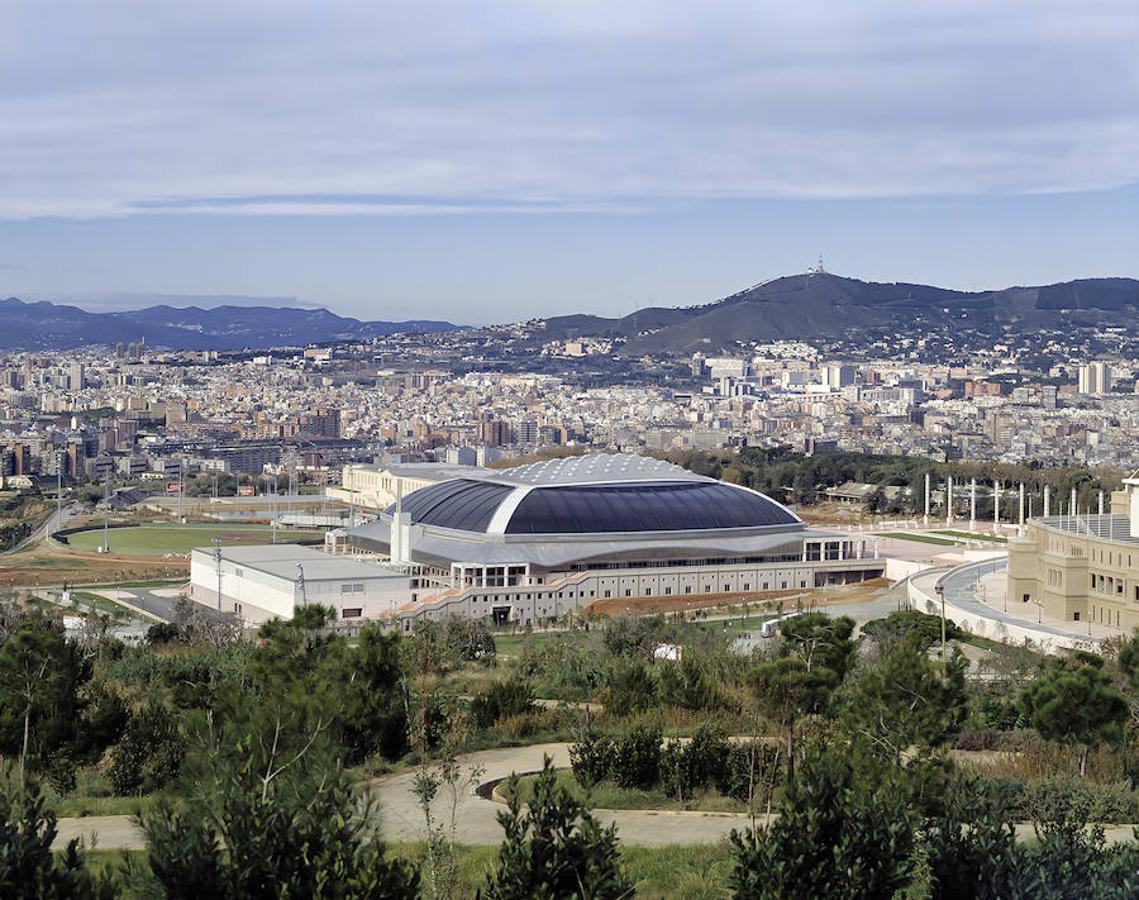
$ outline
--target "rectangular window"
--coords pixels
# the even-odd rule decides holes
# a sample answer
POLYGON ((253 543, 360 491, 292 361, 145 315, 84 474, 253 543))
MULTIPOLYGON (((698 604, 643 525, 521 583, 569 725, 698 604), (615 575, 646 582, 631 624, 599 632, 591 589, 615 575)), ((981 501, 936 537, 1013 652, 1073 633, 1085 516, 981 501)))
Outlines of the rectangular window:
POLYGON ((342 618, 346 619, 351 618, 361 617, 362 613, 362 608, 342 608, 342 618))

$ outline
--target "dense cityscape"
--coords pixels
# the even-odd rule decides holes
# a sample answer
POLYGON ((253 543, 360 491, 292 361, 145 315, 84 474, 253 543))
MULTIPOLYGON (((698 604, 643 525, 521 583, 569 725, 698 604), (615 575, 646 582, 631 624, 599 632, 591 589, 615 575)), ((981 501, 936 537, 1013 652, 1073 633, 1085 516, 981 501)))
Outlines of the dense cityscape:
POLYGON ((64 3, 5 8, 0 151, 0 900, 1121 900, 1139 897, 1139 271, 1139 16, 1133 2, 1044 3, 541 3, 64 3))

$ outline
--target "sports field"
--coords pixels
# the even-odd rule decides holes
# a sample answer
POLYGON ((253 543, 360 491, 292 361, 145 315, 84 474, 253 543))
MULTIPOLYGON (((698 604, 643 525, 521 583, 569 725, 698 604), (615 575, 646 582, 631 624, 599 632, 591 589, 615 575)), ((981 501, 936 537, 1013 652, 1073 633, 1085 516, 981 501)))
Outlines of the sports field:
MULTIPOLYGON (((192 548, 210 546, 214 538, 220 538, 222 545, 255 544, 272 543, 272 531, 270 527, 257 525, 154 525, 114 529, 108 531, 110 553, 141 556, 162 556, 168 554, 188 554, 192 548)), ((68 544, 77 551, 96 551, 102 546, 104 537, 102 527, 70 535, 68 544)), ((277 543, 290 543, 300 541, 322 540, 324 533, 316 531, 277 529, 277 543)))

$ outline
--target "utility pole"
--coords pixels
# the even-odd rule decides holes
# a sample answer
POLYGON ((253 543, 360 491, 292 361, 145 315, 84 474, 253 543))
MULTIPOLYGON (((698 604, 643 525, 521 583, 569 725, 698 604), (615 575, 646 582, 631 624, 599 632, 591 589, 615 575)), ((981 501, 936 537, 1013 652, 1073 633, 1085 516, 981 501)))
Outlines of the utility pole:
POLYGON ((214 554, 217 582, 217 624, 219 629, 218 636, 219 642, 221 637, 222 613, 222 580, 223 576, 222 567, 222 550, 220 537, 213 537, 214 549, 214 554))
POLYGON ((108 472, 105 476, 104 503, 104 532, 103 553, 109 553, 109 510, 110 506, 109 499, 109 491, 110 473, 108 472))
POLYGON ((63 456, 62 451, 57 451, 57 514, 56 533, 62 529, 62 478, 63 456))
POLYGON ((179 463, 179 484, 177 504, 177 519, 180 524, 183 518, 184 473, 184 457, 180 452, 178 461, 179 463))

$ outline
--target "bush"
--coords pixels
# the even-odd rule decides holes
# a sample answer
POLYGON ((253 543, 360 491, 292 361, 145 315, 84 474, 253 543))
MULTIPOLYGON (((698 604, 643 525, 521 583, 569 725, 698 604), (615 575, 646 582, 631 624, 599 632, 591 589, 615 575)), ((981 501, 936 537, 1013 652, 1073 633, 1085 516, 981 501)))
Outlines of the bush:
POLYGON ((706 726, 701 726, 689 742, 670 741, 661 752, 660 765, 660 775, 662 787, 667 795, 682 800, 707 787, 723 777, 727 764, 729 745, 723 737, 706 726))
POLYGON ((642 726, 634 729, 627 735, 615 741, 612 756, 611 776, 619 787, 648 789, 657 784, 659 779, 661 752, 661 732, 659 728, 642 726))
POLYGON ((184 754, 184 745, 178 730, 176 721, 168 709, 156 703, 150 703, 132 717, 123 738, 114 751, 114 759, 108 774, 117 795, 127 795, 152 792, 168 784, 178 773, 184 754))
POLYGON ((784 776, 784 766, 780 750, 762 742, 751 742, 747 744, 735 744, 729 745, 722 772, 715 784, 718 791, 723 795, 744 802, 761 797, 768 789, 780 783, 784 776))
POLYGON ((621 661, 615 668, 605 702, 605 709, 613 715, 622 716, 649 708, 656 704, 656 683, 652 675, 644 663, 639 661, 621 661))
POLYGON ((579 741, 571 746, 569 751, 573 773, 577 781, 584 787, 588 788, 602 781, 610 775, 614 753, 614 744, 612 740, 588 729, 579 741))
POLYGON ((716 684, 706 673, 698 661, 690 656, 684 656, 680 662, 669 661, 662 663, 657 683, 657 695, 661 704, 674 706, 696 711, 714 709, 723 706, 727 701, 716 684))
MULTIPOLYGON (((941 621, 939 617, 914 610, 903 610, 890 613, 886 617, 868 622, 862 627, 862 633, 876 642, 902 639, 910 635, 916 635, 923 650, 941 642, 941 621)), ((946 639, 950 640, 963 638, 967 635, 951 620, 946 619, 946 639)))
POLYGON ((519 679, 512 679, 507 681, 495 683, 471 701, 471 713, 476 727, 483 729, 491 728, 500 718, 528 713, 533 709, 533 695, 529 685, 519 679))
POLYGON ((1016 821, 1085 821, 1118 823, 1139 821, 1139 793, 1125 784, 1101 784, 1078 778, 1027 779, 1022 777, 1011 776, 978 779, 977 783, 1004 817, 1016 821))

